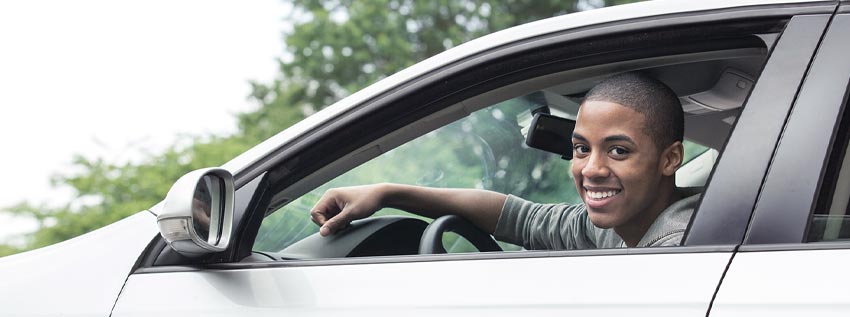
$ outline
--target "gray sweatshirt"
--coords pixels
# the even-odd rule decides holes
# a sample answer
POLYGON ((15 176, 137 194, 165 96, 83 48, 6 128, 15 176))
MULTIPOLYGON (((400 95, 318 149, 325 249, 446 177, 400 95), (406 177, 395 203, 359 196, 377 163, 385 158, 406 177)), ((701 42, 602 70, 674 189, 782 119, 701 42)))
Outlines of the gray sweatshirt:
MULTIPOLYGON (((585 204, 541 204, 530 202, 515 196, 509 196, 504 205, 494 235, 497 239, 522 246, 530 250, 556 250, 610 248, 622 248, 626 246, 623 240, 611 229, 602 229, 593 225, 589 218, 585 204)), ((673 246, 680 245, 691 216, 699 201, 699 194, 694 194, 694 188, 679 188, 680 193, 688 196, 670 205, 656 219, 638 244, 638 247, 673 246)))

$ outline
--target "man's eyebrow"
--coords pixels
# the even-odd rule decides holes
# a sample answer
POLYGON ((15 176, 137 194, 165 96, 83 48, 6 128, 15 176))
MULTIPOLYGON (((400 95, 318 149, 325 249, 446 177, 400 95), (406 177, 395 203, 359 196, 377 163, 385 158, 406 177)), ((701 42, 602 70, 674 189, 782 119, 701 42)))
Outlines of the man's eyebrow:
MULTIPOLYGON (((612 136, 605 137, 603 141, 607 143, 608 142, 621 141, 628 142, 634 144, 635 144, 634 140, 633 140, 629 137, 625 135, 612 135, 612 136)), ((576 139, 580 141, 587 142, 587 139, 583 136, 577 133, 573 132, 572 137, 572 138, 576 139)))
POLYGON ((635 144, 635 142, 629 137, 625 135, 611 135, 613 136, 609 136, 604 139, 604 142, 623 141, 635 144))
POLYGON ((572 138, 577 139, 581 141, 587 141, 587 139, 581 135, 577 133, 573 132, 572 134, 572 138))

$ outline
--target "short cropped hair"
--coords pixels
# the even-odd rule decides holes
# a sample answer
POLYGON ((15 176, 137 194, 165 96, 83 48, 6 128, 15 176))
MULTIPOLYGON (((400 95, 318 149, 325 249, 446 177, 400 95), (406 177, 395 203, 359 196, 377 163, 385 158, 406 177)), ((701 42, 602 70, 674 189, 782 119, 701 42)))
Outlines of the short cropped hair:
POLYGON ((585 101, 605 101, 620 104, 644 115, 646 119, 646 132, 653 140, 660 151, 676 141, 682 141, 684 134, 684 115, 682 107, 676 94, 665 84, 645 74, 636 72, 629 72, 610 77, 602 81, 588 92, 585 97, 585 101))

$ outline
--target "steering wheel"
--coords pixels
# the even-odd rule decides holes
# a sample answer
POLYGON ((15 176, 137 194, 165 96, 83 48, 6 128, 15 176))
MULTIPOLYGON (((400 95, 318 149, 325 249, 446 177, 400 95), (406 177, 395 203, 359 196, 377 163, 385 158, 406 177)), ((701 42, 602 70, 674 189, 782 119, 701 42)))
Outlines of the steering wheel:
POLYGON ((420 240, 419 251, 420 254, 442 254, 447 253, 442 244, 442 237, 445 232, 450 231, 459 235, 467 240, 481 252, 502 251, 502 250, 493 238, 487 233, 483 231, 464 218, 456 215, 448 215, 437 218, 429 225, 425 229, 420 240))

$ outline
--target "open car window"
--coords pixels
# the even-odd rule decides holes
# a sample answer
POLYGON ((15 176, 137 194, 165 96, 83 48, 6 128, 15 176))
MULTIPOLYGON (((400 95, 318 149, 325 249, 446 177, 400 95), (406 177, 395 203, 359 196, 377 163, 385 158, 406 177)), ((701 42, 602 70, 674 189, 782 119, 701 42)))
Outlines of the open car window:
MULTIPOLYGON (((751 34, 717 48, 706 46, 707 50, 648 57, 640 54, 638 59, 598 64, 544 74, 484 92, 429 115, 368 143, 316 171, 314 175, 282 188, 273 196, 252 248, 278 259, 306 259, 382 255, 415 254, 418 236, 430 220, 398 210, 387 209, 379 211, 375 216, 385 216, 384 220, 372 220, 364 226, 375 226, 369 235, 319 241, 318 228, 310 219, 310 210, 326 190, 330 188, 387 182, 435 187, 485 189, 521 197, 534 202, 575 204, 581 202, 570 173, 570 163, 557 155, 525 146, 526 129, 534 111, 546 106, 552 115, 573 119, 585 93, 604 78, 626 71, 641 71, 667 84, 678 95, 685 114, 685 161, 676 174, 676 186, 703 190, 764 64, 768 49, 776 39, 776 34, 751 34), (395 241, 390 244, 375 241, 395 241)), ((443 242, 448 252, 475 251, 458 236, 446 235, 443 242)), ((504 250, 522 250, 517 246, 502 244, 504 250)))
MULTIPOLYGON (((317 232, 319 228, 309 220, 309 211, 327 189, 336 187, 387 182, 443 188, 474 188, 492 190, 546 202, 564 202, 577 203, 581 201, 573 187, 569 173, 569 162, 553 154, 530 148, 524 144, 523 125, 528 125, 533 110, 546 106, 544 101, 535 100, 535 94, 507 100, 479 110, 466 117, 423 135, 345 173, 302 196, 274 212, 263 221, 255 246, 256 251, 278 252, 298 241, 317 232)), ((399 210, 385 209, 378 212, 376 216, 401 215, 430 220, 399 210)), ((461 241, 446 241, 448 252, 467 250, 469 246, 461 241)), ((505 244, 503 248, 510 250, 519 248, 505 244)))
MULTIPOLYGON (((561 117, 573 118, 580 100, 546 91, 538 91, 501 102, 476 111, 465 117, 415 139, 348 171, 274 211, 263 221, 254 246, 255 251, 272 253, 284 258, 309 258, 313 256, 292 245, 310 236, 317 235, 319 227, 310 220, 310 210, 326 190, 337 187, 388 182, 432 187, 485 189, 522 197, 536 202, 577 204, 582 202, 576 190, 570 170, 570 162, 555 154, 528 147, 525 142, 528 126, 535 111, 545 107, 561 117), (299 249, 294 254, 290 249, 299 249)), ((717 156, 717 150, 686 139, 684 162, 681 175, 677 175, 677 182, 684 187, 703 187, 717 156)), ((448 253, 475 252, 475 247, 459 235, 449 233, 443 237, 443 243, 448 253)), ((387 208, 378 212, 374 216, 401 216, 420 219, 428 223, 432 220, 400 210, 387 208)), ((522 250, 519 246, 499 241, 503 251, 522 250)))

